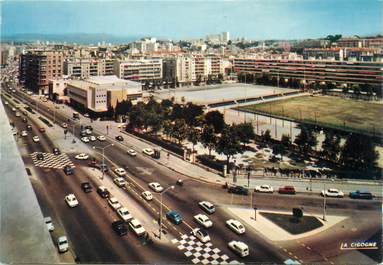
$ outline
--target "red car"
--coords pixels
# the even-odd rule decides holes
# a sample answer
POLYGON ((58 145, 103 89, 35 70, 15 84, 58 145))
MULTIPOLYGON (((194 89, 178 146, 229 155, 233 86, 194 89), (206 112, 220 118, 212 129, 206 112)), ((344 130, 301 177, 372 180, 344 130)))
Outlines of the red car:
POLYGON ((42 134, 43 133, 45 132, 45 128, 41 127, 40 126, 39 130, 42 134))
POLYGON ((292 186, 283 186, 285 187, 280 187, 278 191, 281 194, 290 194, 294 195, 296 192, 294 187, 292 186))

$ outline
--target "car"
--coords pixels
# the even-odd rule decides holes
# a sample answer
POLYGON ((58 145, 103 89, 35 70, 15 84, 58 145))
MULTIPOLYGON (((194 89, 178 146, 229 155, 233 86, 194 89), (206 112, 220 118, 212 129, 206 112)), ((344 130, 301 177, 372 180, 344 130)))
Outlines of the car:
POLYGON ((102 135, 95 137, 100 141, 105 141, 106 139, 106 137, 102 135))
POLYGON ((29 91, 27 91, 28 96, 29 95, 33 95, 33 92, 29 91))
POLYGON ((146 230, 145 229, 137 219, 134 218, 132 219, 128 222, 129 226, 137 236, 141 236, 145 234, 146 232, 146 230))
POLYGON ((89 141, 90 141, 88 137, 81 137, 81 141, 83 141, 85 143, 89 143, 89 141))
POLYGON ((82 116, 89 118, 90 117, 88 113, 86 113, 82 116))
POLYGON ((235 253, 241 257, 245 257, 249 255, 249 249, 248 245, 240 241, 237 241, 233 240, 228 243, 228 248, 235 252, 235 253))
POLYGON ((204 230, 199 228, 196 228, 192 230, 192 235, 193 235, 203 243, 206 243, 210 241, 210 237, 207 232, 207 231, 204 230))
POLYGON ((230 219, 226 221, 226 225, 233 231, 238 234, 244 234, 245 232, 245 228, 241 222, 237 220, 233 219, 230 219))
POLYGON ((56 155, 60 155, 61 153, 59 149, 55 147, 54 149, 53 147, 53 153, 56 155))
POLYGON ((356 190, 356 191, 351 192, 349 193, 349 197, 353 199, 369 199, 367 200, 373 199, 373 196, 371 192, 365 191, 356 190))
POLYGON ((273 187, 272 187, 269 185, 259 185, 261 186, 256 186, 254 190, 255 192, 266 193, 273 193, 274 191, 273 187))
POLYGON ((117 214, 119 215, 122 220, 126 222, 132 219, 132 217, 130 213, 126 207, 122 207, 117 210, 117 214))
POLYGON ((22 122, 27 123, 29 121, 25 118, 22 118, 22 122))
POLYGON ((163 191, 163 187, 157 182, 152 182, 148 184, 149 187, 154 190, 154 191, 159 193, 163 191))
POLYGON ((49 232, 55 231, 54 230, 54 225, 53 225, 51 217, 46 217, 45 216, 44 221, 47 227, 49 232))
POLYGON ((32 139, 34 143, 35 141, 35 143, 40 141, 39 137, 37 136, 33 136, 32 139))
POLYGON ((77 155, 76 154, 75 159, 82 160, 87 160, 89 157, 89 155, 84 153, 81 153, 77 155))
POLYGON ((63 123, 60 125, 64 128, 67 128, 68 126, 68 124, 64 122, 65 123, 63 123))
POLYGON ((194 220, 205 228, 209 228, 213 226, 213 225, 212 221, 205 215, 203 214, 199 214, 194 216, 194 220))
POLYGON ((231 186, 228 188, 228 192, 231 193, 242 195, 248 195, 248 189, 241 186, 231 186))
POLYGON ((68 165, 66 165, 63 169, 63 170, 66 175, 70 175, 74 174, 74 168, 72 166, 68 165))
POLYGON ((320 196, 333 197, 340 198, 344 197, 344 193, 341 191, 337 189, 333 188, 330 188, 326 190, 322 190, 320 194, 322 195, 320 196))
POLYGON ((120 135, 119 135, 114 138, 119 141, 124 141, 124 138, 120 135))
POLYGON ((143 153, 149 156, 153 156, 154 154, 154 153, 153 149, 149 148, 145 148, 141 151, 143 151, 143 153))
POLYGON ((21 113, 20 112, 16 112, 15 116, 18 117, 22 116, 21 115, 21 113))
POLYGON ((73 193, 69 194, 65 196, 65 200, 69 207, 73 208, 74 207, 78 206, 79 204, 78 200, 77 199, 73 193))
POLYGON ((117 198, 113 197, 109 197, 111 198, 108 198, 108 202, 109 206, 113 208, 115 210, 119 209, 120 207, 121 209, 121 205, 118 201, 117 198))
POLYGON ((90 183, 88 182, 83 182, 82 184, 81 182, 81 187, 84 192, 87 193, 92 192, 92 188, 93 189, 90 183))
POLYGON ((44 127, 40 127, 39 130, 41 133, 45 133, 45 131, 46 131, 44 127))
POLYGON ((92 130, 88 129, 85 129, 85 133, 88 135, 91 135, 92 134, 92 130))
POLYGON ((25 137, 29 135, 28 134, 27 131, 23 130, 21 133, 21 136, 25 137))
POLYGON ((293 195, 297 192, 295 192, 295 188, 292 186, 282 186, 284 187, 280 187, 278 190, 279 193, 282 194, 289 194, 293 195))
POLYGON ((7 101, 4 102, 5 105, 9 105, 9 102, 7 101))
POLYGON ((127 152, 128 155, 135 157, 137 154, 137 152, 135 150, 131 149, 130 148, 127 152))
POLYGON ((125 176, 126 172, 123 168, 117 168, 113 171, 118 175, 121 176, 125 176))
POLYGON ((89 138, 90 141, 96 141, 96 137, 92 135, 90 135, 89 138))
POLYGON ((197 204, 201 207, 200 208, 202 209, 209 214, 211 214, 215 213, 215 207, 211 202, 207 201, 202 201, 197 204))
POLYGON ((57 241, 57 242, 59 253, 63 253, 67 251, 68 251, 69 247, 69 244, 66 236, 60 236, 57 241))
POLYGON ((32 131, 32 126, 31 125, 27 125, 26 128, 28 131, 32 131))
POLYGON ((97 193, 103 198, 108 198, 110 194, 106 187, 104 186, 99 186, 97 189, 97 193))
POLYGON ((93 131, 93 127, 91 125, 87 125, 83 128, 93 131))
POLYGON ((95 168, 99 169, 101 172, 108 172, 108 170, 109 170, 107 165, 105 164, 96 164, 95 168))
POLYGON ((166 213, 166 218, 172 222, 173 223, 177 225, 183 222, 182 218, 177 212, 173 210, 174 211, 170 211, 166 213))
POLYGON ((112 224, 112 229, 118 234, 116 235, 122 236, 127 235, 128 230, 126 226, 124 221, 120 220, 116 221, 115 220, 112 224))
POLYGON ((80 136, 82 137, 86 137, 87 136, 86 131, 87 130, 84 130, 80 131, 80 136))
POLYGON ((115 184, 119 187, 124 187, 126 183, 125 179, 121 177, 116 177, 118 178, 114 178, 114 180, 113 180, 115 184))
POLYGON ((151 192, 149 191, 145 191, 141 193, 141 196, 147 201, 151 201, 153 198, 153 196, 151 192))
POLYGON ((37 160, 44 160, 44 154, 42 153, 37 153, 36 156, 37 160))
POLYGON ((14 112, 16 112, 16 108, 13 107, 12 110, 14 112))

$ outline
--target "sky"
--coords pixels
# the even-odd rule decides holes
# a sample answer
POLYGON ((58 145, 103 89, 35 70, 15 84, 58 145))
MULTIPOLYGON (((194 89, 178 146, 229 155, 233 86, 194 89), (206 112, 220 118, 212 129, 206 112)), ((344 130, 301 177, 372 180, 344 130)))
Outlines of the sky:
POLYGON ((175 0, 159 1, 154 0, 140 1, 114 1, 106 0, 84 1, 30 1, 4 0, 0 2, 2 23, 1 30, 3 35, 7 35, 31 33, 37 34, 96 33, 103 33, 121 36, 151 36, 163 39, 186 39, 201 38, 207 35, 229 31, 232 37, 242 37, 259 40, 266 39, 296 39, 325 37, 330 34, 341 34, 345 36, 360 35, 360 36, 381 34, 383 27, 383 0, 231 0, 179 1, 175 0))

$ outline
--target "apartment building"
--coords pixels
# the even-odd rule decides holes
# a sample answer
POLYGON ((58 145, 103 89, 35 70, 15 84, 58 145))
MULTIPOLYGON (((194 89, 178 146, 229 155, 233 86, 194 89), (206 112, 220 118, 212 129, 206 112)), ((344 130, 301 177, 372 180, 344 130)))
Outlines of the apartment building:
POLYGON ((19 81, 22 85, 36 93, 43 94, 48 94, 48 87, 50 79, 60 79, 63 74, 63 54, 61 51, 49 50, 30 50, 25 53, 21 55, 20 59, 19 72, 19 81))
POLYGON ((143 82, 146 81, 158 80, 162 80, 162 59, 130 59, 126 60, 116 60, 114 63, 114 72, 119 78, 123 79, 139 81, 143 82))
POLYGON ((195 81, 205 81, 211 73, 211 58, 207 58, 203 55, 199 54, 193 54, 192 57, 192 80, 195 81))
POLYGON ((329 60, 343 60, 344 58, 344 50, 341 48, 338 47, 334 48, 308 48, 304 49, 303 54, 303 58, 306 59, 310 59, 329 60))
POLYGON ((365 48, 383 48, 383 38, 358 38, 354 37, 356 38, 343 38, 337 41, 337 46, 339 47, 360 48, 364 47, 365 48))
POLYGON ((234 58, 233 63, 234 71, 238 74, 242 73, 253 74, 257 76, 264 75, 273 76, 279 78, 290 78, 312 82, 329 82, 343 84, 365 84, 365 83, 377 86, 381 86, 383 83, 383 62, 370 62, 336 61, 314 60, 266 60, 250 58, 234 58))
POLYGON ((120 79, 115 76, 94 76, 96 77, 91 77, 85 80, 73 80, 67 83, 67 94, 70 100, 70 103, 75 107, 95 113, 99 113, 106 112, 110 106, 115 107, 117 103, 127 99, 136 100, 142 96, 142 85, 138 82, 120 79))
POLYGON ((73 59, 68 59, 64 61, 64 74, 67 75, 73 79, 84 79, 88 78, 92 76, 113 75, 114 73, 114 59, 89 59, 71 58, 73 59))

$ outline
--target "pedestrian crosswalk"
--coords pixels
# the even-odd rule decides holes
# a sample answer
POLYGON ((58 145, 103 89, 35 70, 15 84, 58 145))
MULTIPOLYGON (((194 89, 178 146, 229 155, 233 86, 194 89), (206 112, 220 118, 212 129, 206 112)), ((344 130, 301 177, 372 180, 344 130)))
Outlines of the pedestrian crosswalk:
POLYGON ((211 242, 203 243, 198 240, 195 236, 191 235, 182 235, 180 239, 174 239, 170 242, 177 245, 177 248, 183 252, 186 257, 190 258, 193 264, 243 264, 236 260, 232 260, 225 254, 221 253, 221 249, 215 248, 211 242))
POLYGON ((58 155, 53 154, 51 153, 47 153, 35 152, 30 155, 35 166, 38 167, 49 168, 62 169, 66 166, 68 165, 72 167, 74 167, 73 163, 65 153, 58 155), (38 159, 36 155, 40 153, 43 155, 44 159, 38 159))

